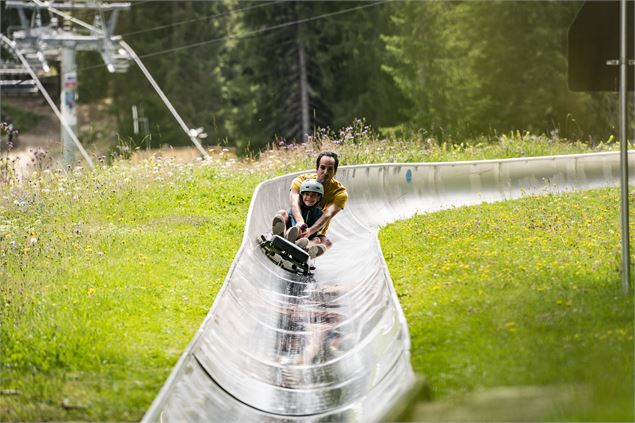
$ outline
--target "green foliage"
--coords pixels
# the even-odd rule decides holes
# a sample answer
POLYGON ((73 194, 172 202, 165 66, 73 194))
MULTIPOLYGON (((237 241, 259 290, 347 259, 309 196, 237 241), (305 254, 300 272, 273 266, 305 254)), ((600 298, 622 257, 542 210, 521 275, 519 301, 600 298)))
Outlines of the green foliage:
POLYGON ((461 137, 520 130, 542 133, 556 131, 566 138, 606 137, 615 126, 607 101, 615 99, 607 94, 571 93, 567 86, 566 33, 581 4, 575 2, 452 2, 431 1, 408 3, 394 10, 395 32, 384 37, 390 58, 384 66, 413 105, 410 121, 412 126, 429 130, 436 136, 451 135, 461 137))
MULTIPOLYGON (((226 136, 224 120, 230 109, 223 102, 224 81, 220 73, 221 61, 225 47, 224 43, 203 43, 194 49, 183 47, 194 42, 221 38, 227 34, 226 2, 148 2, 133 6, 130 11, 120 15, 118 31, 137 53, 156 81, 189 127, 204 127, 209 131, 213 128, 216 141, 226 136)), ((171 145, 190 145, 190 139, 182 130, 138 67, 133 63, 127 73, 111 75, 113 95, 122 138, 136 137, 140 139, 148 136, 152 146, 171 145), (142 116, 148 119, 149 133, 132 134, 131 110, 133 104, 138 107, 142 116)))
POLYGON ((344 3, 347 9, 357 6, 365 7, 353 12, 328 18, 328 25, 323 22, 317 23, 315 30, 331 34, 320 47, 328 52, 329 56, 322 74, 326 88, 322 100, 331 112, 330 120, 317 121, 317 126, 342 127, 357 118, 363 118, 377 127, 395 125, 407 118, 408 100, 398 88, 389 74, 382 70, 385 52, 385 47, 381 38, 382 34, 394 31, 390 16, 393 9, 402 7, 403 3, 384 3, 373 5, 367 2, 349 2, 344 3))
POLYGON ((453 209, 399 222, 379 231, 382 248, 410 328, 413 367, 426 377, 437 399, 492 387, 521 385, 575 387, 579 392, 573 402, 559 408, 557 415, 543 415, 542 419, 567 420, 633 421, 633 296, 622 294, 620 278, 619 189, 610 189, 571 194, 526 197, 519 200, 453 209))
POLYGON ((537 135, 517 131, 490 137, 467 138, 460 141, 449 139, 437 139, 422 131, 415 133, 397 128, 382 130, 387 136, 380 135, 361 119, 355 119, 350 125, 335 131, 327 129, 320 129, 310 143, 300 145, 279 143, 260 155, 260 162, 283 166, 285 171, 301 170, 314 167, 314 161, 321 150, 336 151, 340 157, 340 165, 351 165, 369 163, 395 163, 418 162, 458 161, 584 153, 589 152, 614 151, 620 148, 611 137, 605 142, 589 144, 579 141, 570 141, 544 135, 537 135))
MULTIPOLYGON (((243 98, 243 106, 246 112, 237 130, 245 135, 251 148, 259 149, 267 142, 275 137, 302 140, 301 125, 302 107, 306 107, 301 98, 301 72, 308 72, 308 67, 316 68, 315 57, 312 53, 305 23, 284 25, 288 22, 295 22, 302 19, 310 7, 301 2, 285 2, 262 8, 249 10, 242 15, 241 30, 243 34, 258 33, 256 37, 242 36, 234 50, 234 59, 243 65, 243 77, 240 81, 244 86, 234 88, 243 98), (301 48, 304 53, 305 63, 303 69, 299 62, 299 52, 301 48), (266 31, 270 26, 281 26, 276 31, 266 31)), ((320 89, 319 84, 312 84, 313 92, 320 89)))
POLYGON ((109 96, 111 91, 112 78, 105 65, 101 56, 98 52, 90 51, 77 51, 77 57, 78 81, 77 90, 78 100, 80 104, 89 104, 105 98, 109 96))
MULTIPOLYGON (((582 3, 575 1, 524 2, 490 1, 333 2, 313 1, 263 2, 257 1, 222 0, 211 2, 184 1, 138 2, 120 16, 116 31, 133 47, 190 128, 204 127, 209 136, 204 142, 213 145, 232 145, 242 152, 260 152, 275 140, 304 141, 302 111, 309 112, 308 132, 343 126, 358 117, 377 127, 403 127, 449 141, 520 131, 572 139, 601 140, 616 130, 617 97, 609 93, 572 93, 567 86, 567 31, 582 3), (306 88, 307 98, 301 96, 301 86, 306 88), (300 51, 306 61, 300 66, 300 51)), ((111 96, 121 139, 146 139, 154 148, 165 144, 189 146, 190 142, 135 63, 126 74, 107 74, 98 54, 85 52, 78 54, 80 101, 87 102, 111 96), (131 107, 136 105, 143 120, 140 134, 133 134, 131 107)), ((14 10, 2 18, 3 28, 18 22, 14 10)), ((90 21, 89 13, 72 12, 90 21)))
POLYGON ((357 113, 371 110, 366 99, 368 82, 378 82, 377 78, 361 78, 360 74, 370 75, 373 69, 379 69, 378 64, 373 62, 379 48, 376 43, 378 36, 376 27, 374 38, 364 50, 370 54, 364 55, 358 41, 371 33, 374 20, 382 17, 375 14, 365 15, 362 11, 350 12, 339 17, 338 13, 352 9, 364 2, 315 2, 293 1, 244 12, 240 27, 243 32, 261 34, 255 37, 241 37, 234 51, 236 61, 242 64, 243 76, 238 82, 242 87, 228 81, 240 98, 235 98, 232 104, 242 104, 246 111, 241 120, 242 124, 233 135, 238 138, 243 134, 248 135, 251 147, 259 150, 274 138, 301 142, 304 137, 302 125, 302 108, 306 107, 309 114, 309 134, 319 126, 328 126, 335 120, 349 120, 354 117, 350 102, 366 104, 364 111, 357 107, 357 113), (307 92, 306 104, 301 94, 304 85, 307 92), (351 21, 351 13, 358 19, 351 21), (353 78, 359 83, 350 84, 353 78), (319 16, 325 17, 319 20, 313 19, 319 16), (335 110, 336 103, 342 106, 335 110))
POLYGON ((37 125, 39 119, 38 115, 28 110, 12 106, 4 102, 1 108, 2 122, 12 123, 14 129, 15 129, 21 132, 25 132, 37 125))
POLYGON ((303 140, 301 120, 303 103, 301 96, 302 70, 299 60, 299 52, 302 48, 306 67, 310 134, 320 127, 341 126, 358 116, 365 116, 377 125, 394 125, 402 118, 400 111, 404 98, 386 73, 381 70, 383 45, 380 39, 381 32, 388 27, 388 5, 372 6, 365 2, 300 2, 296 1, 245 11, 234 23, 234 30, 240 34, 258 33, 258 36, 241 36, 227 53, 233 66, 225 81, 228 94, 224 101, 240 111, 227 123, 232 126, 228 133, 231 142, 244 150, 248 145, 252 151, 261 151, 272 139, 299 142, 303 140))
POLYGON ((5 122, 0 122, 0 183, 6 183, 15 180, 15 168, 17 164, 15 158, 9 155, 10 151, 14 148, 15 140, 17 136, 18 132, 12 125, 5 122))

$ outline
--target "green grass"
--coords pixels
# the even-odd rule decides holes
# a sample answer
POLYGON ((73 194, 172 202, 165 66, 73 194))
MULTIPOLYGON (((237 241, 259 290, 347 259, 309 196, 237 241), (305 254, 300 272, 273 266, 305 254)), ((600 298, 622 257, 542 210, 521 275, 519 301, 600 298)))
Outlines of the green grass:
POLYGON ((340 156, 340 165, 380 163, 438 162, 498 159, 612 151, 619 151, 619 146, 611 136, 607 141, 591 145, 584 142, 550 138, 543 135, 538 136, 528 133, 515 132, 494 137, 473 139, 458 143, 421 136, 413 139, 391 138, 379 138, 359 120, 354 125, 343 129, 337 133, 319 132, 314 143, 303 144, 277 145, 262 153, 256 166, 271 167, 288 172, 315 167, 316 151, 323 150, 337 151, 340 156))
POLYGON ((39 120, 39 116, 31 111, 13 106, 10 105, 5 102, 2 106, 2 113, 4 117, 5 113, 10 119, 13 126, 21 132, 26 132, 36 126, 39 120))
MULTIPOLYGON (((310 144, 306 146, 281 146, 263 153, 258 160, 236 161, 220 151, 207 163, 152 159, 141 162, 115 161, 114 165, 66 172, 45 170, 24 181, 11 180, 0 186, 0 420, 16 421, 69 420, 108 421, 137 420, 143 415, 207 313, 239 247, 250 198, 257 183, 275 175, 313 167, 317 148, 310 144)), ((520 239, 528 230, 537 238, 546 225, 557 223, 569 241, 581 223, 562 222, 548 212, 552 197, 522 201, 546 201, 544 215, 535 214, 532 226, 503 225, 499 216, 489 217, 500 205, 454 210, 424 217, 426 224, 409 223, 415 232, 407 240, 421 240, 411 246, 391 244, 390 228, 382 232, 384 250, 412 328, 414 367, 428 377, 438 399, 485 386, 528 383, 547 384, 596 380, 594 367, 581 369, 578 362, 607 358, 596 344, 606 341, 623 358, 624 343, 632 343, 632 330, 625 335, 621 331, 633 317, 618 313, 633 302, 618 293, 615 217, 610 227, 590 225, 590 239, 610 240, 587 248, 587 255, 571 255, 576 268, 566 265, 567 249, 556 267, 549 265, 552 257, 542 252, 541 279, 533 278, 536 240, 505 247, 506 259, 497 262, 486 242, 497 245, 502 235, 520 239), (575 335, 591 343, 573 367, 567 366, 550 376, 552 368, 544 368, 531 377, 516 368, 535 363, 532 353, 561 357, 579 353, 584 346, 575 335), (440 258, 431 259, 430 241, 440 242, 447 232, 456 235, 442 249, 434 249, 440 258), (434 278, 403 279, 413 265, 434 278), (565 350, 546 341, 557 336, 572 337, 565 350), (502 350, 488 338, 492 333, 510 345, 502 350), (530 308, 535 323, 530 324, 518 303, 530 308), (446 223, 465 213, 450 232, 446 223), (477 214, 481 223, 458 224, 477 214), (479 230, 499 224, 494 235, 479 230), (579 277, 576 290, 564 282, 579 277), (538 328, 548 335, 546 340, 535 334, 538 328), (479 251, 483 253, 469 261, 464 258, 479 251), (592 330, 590 339, 582 329, 592 330)), ((482 144, 479 140, 458 146, 433 140, 379 140, 367 136, 362 128, 346 129, 341 137, 320 136, 323 148, 333 148, 343 155, 341 165, 390 161, 439 161, 571 153, 612 149, 611 145, 590 146, 515 133, 482 144)), ((584 214, 593 222, 618 206, 603 200, 591 202, 584 214)), ((623 401, 615 400, 612 415, 595 408, 582 416, 622 416, 623 401)), ((599 394, 610 396, 610 390, 597 389, 599 394)), ((632 375, 632 359, 625 366, 632 375)), ((562 216, 573 207, 563 206, 562 216)))
POLYGON ((459 397, 465 393, 503 386, 572 387, 579 392, 571 404, 543 418, 561 420, 633 421, 633 296, 622 294, 620 272, 619 190, 611 189, 572 194, 543 196, 455 209, 417 217, 388 226, 380 231, 380 241, 409 325, 412 344, 412 362, 415 370, 425 376, 436 399, 459 397))
POLYGON ((243 226, 252 192, 259 180, 243 173, 232 175, 212 167, 193 167, 158 161, 139 166, 126 165, 107 169, 100 173, 65 176, 53 173, 43 174, 22 193, 16 193, 12 207, 2 209, 1 249, 3 282, 0 287, 2 329, 0 333, 2 389, 18 395, 0 395, 0 415, 3 420, 139 420, 208 311, 241 242, 243 226))

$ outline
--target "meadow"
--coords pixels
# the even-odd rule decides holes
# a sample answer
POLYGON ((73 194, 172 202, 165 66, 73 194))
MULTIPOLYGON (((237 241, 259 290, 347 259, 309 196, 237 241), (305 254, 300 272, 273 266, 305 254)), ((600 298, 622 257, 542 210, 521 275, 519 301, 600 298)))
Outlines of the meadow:
MULTIPOLYGON (((380 232, 380 242, 410 328, 412 361, 415 370, 426 377, 432 398, 454 398, 454 408, 466 407, 472 412, 467 420, 532 421, 633 421, 633 296, 622 294, 620 271, 619 189, 603 189, 570 194, 525 197, 518 200, 460 208, 416 217, 390 225, 380 232), (470 392, 489 392, 502 387, 533 389, 532 398, 541 399, 540 410, 531 409, 531 405, 503 396, 484 410, 471 410, 470 392), (516 404, 519 409, 506 411, 490 407, 503 407, 516 404)), ((455 408, 428 413, 414 414, 415 420, 461 420, 455 408)))
MULTIPOLYGON (((280 174, 311 168, 318 149, 334 149, 342 156, 342 164, 470 160, 614 150, 612 142, 591 145, 518 132, 459 144, 423 138, 378 137, 360 121, 337 132, 322 132, 308 145, 275 145, 258 156, 238 160, 222 148, 213 149, 210 160, 189 162, 153 156, 142 160, 102 160, 95 171, 78 167, 68 171, 40 168, 25 180, 5 179, 0 187, 0 421, 82 420, 93 421, 139 421, 207 313, 239 247, 251 195, 259 182, 280 174)), ((617 190, 610 189, 565 195, 526 198, 515 201, 449 210, 393 224, 380 231, 383 250, 411 330, 413 366, 430 384, 432 403, 497 386, 572 386, 585 395, 575 396, 573 405, 545 418, 563 420, 633 420, 633 299, 621 294, 619 279, 619 227, 617 190), (579 398, 591 399, 586 407, 576 406, 579 398)))

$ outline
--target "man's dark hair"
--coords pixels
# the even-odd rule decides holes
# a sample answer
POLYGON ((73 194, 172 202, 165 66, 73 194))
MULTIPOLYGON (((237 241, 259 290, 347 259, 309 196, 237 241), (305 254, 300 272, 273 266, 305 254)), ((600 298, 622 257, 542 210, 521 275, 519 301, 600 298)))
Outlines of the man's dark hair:
POLYGON ((336 172, 338 167, 339 161, 338 155, 334 152, 326 151, 328 152, 322 152, 317 156, 316 163, 316 169, 318 169, 322 157, 326 156, 328 157, 332 157, 334 160, 334 171, 336 172))

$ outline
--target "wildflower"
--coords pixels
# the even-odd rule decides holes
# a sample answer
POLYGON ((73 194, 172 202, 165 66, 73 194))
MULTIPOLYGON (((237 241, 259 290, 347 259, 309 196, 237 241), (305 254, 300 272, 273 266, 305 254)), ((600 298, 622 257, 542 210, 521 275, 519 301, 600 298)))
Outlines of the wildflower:
POLYGON ((509 333, 515 333, 517 330, 517 326, 516 322, 512 321, 505 323, 505 327, 509 333))
POLYGON ((35 245, 37 243, 38 239, 37 237, 32 237, 30 240, 30 245, 35 245))

